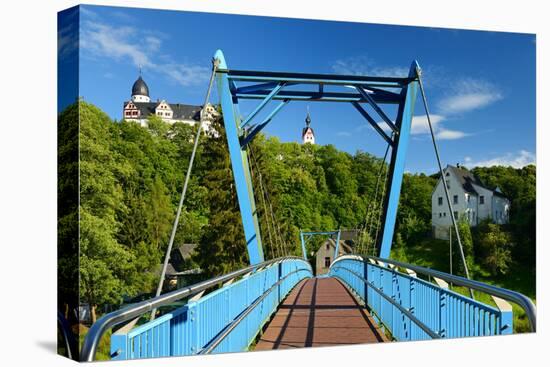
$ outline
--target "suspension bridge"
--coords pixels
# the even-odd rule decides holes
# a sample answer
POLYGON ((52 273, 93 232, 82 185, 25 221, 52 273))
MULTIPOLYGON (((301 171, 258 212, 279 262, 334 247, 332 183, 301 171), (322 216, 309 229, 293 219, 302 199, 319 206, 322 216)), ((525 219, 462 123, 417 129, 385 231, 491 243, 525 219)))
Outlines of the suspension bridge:
MULTIPOLYGON (((440 171, 441 165, 432 128, 419 65, 413 61, 407 77, 355 76, 239 70, 229 68, 222 52, 218 50, 213 57, 213 69, 205 103, 209 101, 211 86, 217 84, 250 266, 162 295, 162 278, 156 297, 104 315, 92 325, 79 351, 74 344, 62 315, 57 316, 72 358, 87 361, 94 360, 100 340, 108 330, 112 330, 110 357, 115 360, 289 348, 510 334, 514 332, 512 304, 516 304, 528 317, 531 331, 536 331, 536 310, 531 300, 520 293, 469 279, 468 271, 463 277, 392 260, 390 256, 412 119, 416 100, 420 91, 425 108, 440 171), (354 247, 354 253, 339 256, 340 229, 328 229, 300 232, 302 257, 289 256, 262 180, 250 143, 288 103, 298 101, 349 103, 388 145, 380 169, 373 198, 361 230, 362 240, 371 245, 354 247), (316 235, 335 238, 336 248, 329 272, 322 276, 314 276, 306 249, 307 242, 316 235), (257 106, 244 118, 239 111, 239 100, 259 100, 257 106), (490 295, 493 301, 490 305, 474 298, 474 291, 490 295), (259 212, 265 217, 266 241, 260 232, 259 212), (470 297, 453 291, 455 286, 470 289, 470 297), (273 104, 274 108, 259 122, 260 112, 273 104), (259 183, 259 194, 255 193, 254 180, 259 183), (140 319, 150 314, 148 321, 139 323, 140 319), (391 118, 387 107, 397 113, 391 118)), ((198 131, 162 273, 163 279, 185 195, 201 130, 202 122, 198 131)), ((446 191, 449 209, 452 214, 452 204, 446 191)), ((461 244, 458 240, 460 252, 464 261, 461 244)))

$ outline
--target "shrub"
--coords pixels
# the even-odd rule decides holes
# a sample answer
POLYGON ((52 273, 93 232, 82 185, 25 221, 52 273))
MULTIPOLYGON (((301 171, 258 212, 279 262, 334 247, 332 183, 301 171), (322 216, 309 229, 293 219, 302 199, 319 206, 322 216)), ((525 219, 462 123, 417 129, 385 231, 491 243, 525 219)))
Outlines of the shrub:
POLYGON ((504 275, 508 273, 512 260, 512 249, 514 246, 511 233, 503 229, 502 226, 485 221, 480 224, 476 233, 476 251, 477 257, 483 266, 484 266, 490 271, 492 275, 504 275))

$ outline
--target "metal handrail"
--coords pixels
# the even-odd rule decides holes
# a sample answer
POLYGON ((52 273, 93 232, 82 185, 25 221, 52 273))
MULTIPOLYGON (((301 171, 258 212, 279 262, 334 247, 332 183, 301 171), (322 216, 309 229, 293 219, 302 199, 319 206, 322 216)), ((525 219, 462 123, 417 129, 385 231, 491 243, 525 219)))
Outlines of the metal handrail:
POLYGON ((133 319, 142 315, 154 309, 171 304, 183 298, 189 297, 202 291, 212 288, 220 283, 224 283, 230 280, 267 266, 288 260, 297 260, 304 261, 301 257, 287 256, 270 260, 257 264, 220 276, 186 287, 176 290, 154 298, 137 303, 105 315, 98 320, 93 324, 85 338, 82 348, 81 355, 81 361, 85 361, 90 362, 94 360, 98 345, 101 338, 105 332, 114 326, 133 319))
POLYGON ((425 332, 433 339, 438 339, 442 337, 432 330, 425 324, 417 318, 407 309, 394 300, 393 298, 387 295, 380 289, 372 284, 366 279, 358 273, 350 269, 348 269, 342 266, 331 268, 331 269, 336 270, 340 269, 345 270, 349 272, 354 275, 375 291, 386 300, 396 307, 425 332))
POLYGON ((252 312, 276 287, 282 283, 285 279, 294 274, 303 271, 309 271, 311 274, 311 267, 308 269, 300 269, 293 271, 286 275, 264 292, 265 293, 261 296, 244 311, 230 324, 214 339, 201 351, 197 354, 206 354, 210 353, 228 336, 230 332, 242 322, 246 316, 252 312))
POLYGON ((530 298, 518 292, 498 287, 477 281, 439 271, 414 265, 404 263, 389 259, 385 259, 367 255, 344 255, 339 257, 332 263, 331 268, 337 261, 348 259, 358 260, 358 257, 364 262, 370 259, 403 268, 409 269, 417 273, 442 279, 453 284, 466 287, 470 289, 477 290, 514 303, 523 309, 528 317, 531 331, 536 333, 536 307, 530 298))

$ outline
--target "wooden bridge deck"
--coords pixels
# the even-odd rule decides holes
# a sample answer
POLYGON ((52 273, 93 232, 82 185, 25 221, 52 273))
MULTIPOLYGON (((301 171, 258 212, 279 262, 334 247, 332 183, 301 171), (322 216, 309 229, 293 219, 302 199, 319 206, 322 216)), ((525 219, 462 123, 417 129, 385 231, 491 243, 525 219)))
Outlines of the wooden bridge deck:
POLYGON ((281 305, 257 344, 254 350, 261 350, 342 345, 365 343, 385 342, 387 339, 365 308, 360 305, 355 298, 341 282, 334 278, 314 278, 303 281, 295 287, 281 305))

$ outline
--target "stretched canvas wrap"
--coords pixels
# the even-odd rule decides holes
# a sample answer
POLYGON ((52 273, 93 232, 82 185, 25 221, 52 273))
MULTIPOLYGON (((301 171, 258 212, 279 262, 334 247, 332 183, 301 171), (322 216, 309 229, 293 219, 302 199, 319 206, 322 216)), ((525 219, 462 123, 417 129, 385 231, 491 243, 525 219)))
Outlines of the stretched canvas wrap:
POLYGON ((145 9, 80 5, 58 13, 58 353, 78 361, 117 360, 373 343, 388 343, 536 332, 535 256, 536 180, 535 149, 535 34, 524 34, 145 9))

